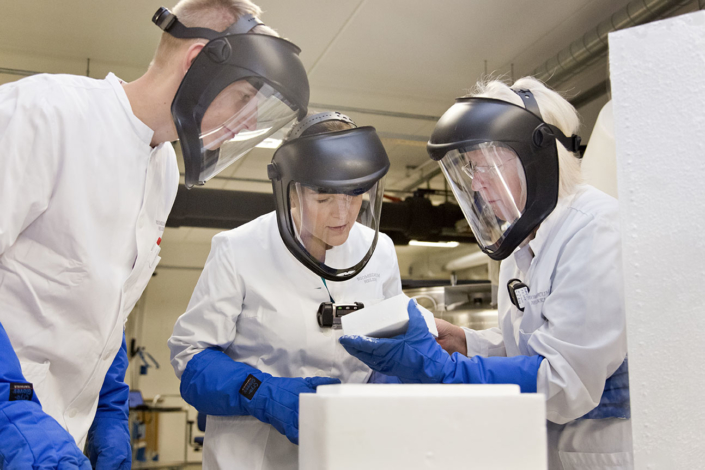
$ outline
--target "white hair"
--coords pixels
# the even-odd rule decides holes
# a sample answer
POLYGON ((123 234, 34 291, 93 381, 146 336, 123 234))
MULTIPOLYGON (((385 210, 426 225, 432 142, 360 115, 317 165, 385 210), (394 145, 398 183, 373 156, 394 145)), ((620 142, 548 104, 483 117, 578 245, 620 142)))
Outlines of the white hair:
MULTIPOLYGON (((478 97, 484 97, 502 100, 524 107, 523 100, 512 90, 529 89, 535 98, 544 121, 557 127, 567 136, 577 133, 580 124, 580 120, 577 112, 573 106, 557 92, 548 88, 545 84, 533 77, 524 77, 517 80, 511 87, 502 81, 495 79, 483 80, 477 83, 472 92, 467 96, 478 97)), ((557 141, 559 168, 559 198, 573 194, 579 184, 583 182, 581 166, 581 160, 557 141)))
MULTIPOLYGON (((187 27, 203 27, 220 32, 226 29, 244 15, 249 14, 259 18, 262 12, 261 8, 249 0, 180 0, 172 11, 183 25, 187 27)), ((173 37, 169 33, 163 32, 162 36, 151 66, 162 67, 166 66, 180 49, 197 42, 206 43, 206 39, 181 39, 173 37)), ((266 34, 273 36, 278 36, 277 32, 265 25, 259 25, 252 29, 251 33, 266 34)))

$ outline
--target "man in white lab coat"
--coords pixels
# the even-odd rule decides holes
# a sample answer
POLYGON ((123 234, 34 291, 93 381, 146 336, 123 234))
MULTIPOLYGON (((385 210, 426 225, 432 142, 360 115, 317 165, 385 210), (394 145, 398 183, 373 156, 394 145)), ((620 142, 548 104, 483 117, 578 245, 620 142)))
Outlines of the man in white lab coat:
POLYGON ((124 322, 146 286, 159 260, 161 237, 176 194, 180 175, 171 141, 180 139, 186 172, 185 185, 202 184, 268 135, 276 130, 299 115, 305 115, 308 101, 308 83, 296 46, 277 37, 256 18, 261 10, 248 0, 202 1, 183 0, 175 9, 176 16, 162 7, 152 19, 164 32, 153 63, 143 77, 129 84, 110 74, 103 80, 67 75, 37 75, 0 87, 0 358, 0 469, 44 468, 131 468, 125 371, 128 363, 123 330, 124 322), (91 463, 81 452, 87 440, 91 463))

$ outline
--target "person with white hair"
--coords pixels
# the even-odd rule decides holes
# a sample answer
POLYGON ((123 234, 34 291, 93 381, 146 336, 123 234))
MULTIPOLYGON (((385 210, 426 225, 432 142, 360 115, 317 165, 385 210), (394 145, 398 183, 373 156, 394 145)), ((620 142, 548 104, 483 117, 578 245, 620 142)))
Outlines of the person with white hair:
POLYGON ((438 342, 430 335, 413 302, 409 304, 410 325, 406 334, 389 339, 344 336, 340 340, 346 350, 378 372, 399 377, 404 382, 451 383, 517 383, 523 392, 539 392, 546 396, 549 469, 632 469, 628 373, 618 207, 616 200, 581 181, 577 112, 565 99, 534 78, 526 77, 509 86, 497 80, 478 84, 476 93, 460 99, 441 117, 427 146, 431 159, 438 161, 482 250, 493 259, 501 261, 498 299, 499 327, 481 331, 460 328, 438 319, 438 342))
POLYGON ((0 467, 8 470, 33 468, 90 469, 130 469, 131 453, 128 420, 128 388, 124 381, 128 361, 124 336, 124 322, 145 288, 158 262, 161 238, 177 192, 179 172, 171 141, 180 140, 184 162, 186 187, 205 182, 273 132, 307 111, 309 86, 297 46, 278 37, 257 19, 260 9, 249 0, 181 0, 173 13, 161 7, 152 19, 164 32, 152 64, 143 76, 127 84, 111 73, 103 80, 67 75, 38 74, 0 87, 0 358, 0 467), (90 462, 82 453, 86 441, 90 462))

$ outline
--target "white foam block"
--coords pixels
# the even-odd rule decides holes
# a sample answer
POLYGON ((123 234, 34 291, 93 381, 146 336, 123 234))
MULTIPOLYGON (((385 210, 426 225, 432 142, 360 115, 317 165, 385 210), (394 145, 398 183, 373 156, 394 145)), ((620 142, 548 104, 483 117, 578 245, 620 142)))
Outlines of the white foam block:
POLYGON ((317 394, 300 394, 299 429, 300 433, 299 468, 310 470, 360 470, 392 469, 419 470, 457 468, 478 468, 516 470, 547 470, 545 398, 538 394, 520 394, 517 385, 448 385, 344 384, 318 387, 317 394))
MULTIPOLYGON (((341 324, 345 335, 361 335, 378 338, 386 338, 405 333, 408 327, 409 318, 407 308, 410 299, 403 293, 373 305, 366 306, 362 309, 342 317, 341 324)), ((417 307, 422 314, 432 335, 437 338, 438 334, 433 314, 423 307, 417 304, 417 307)))

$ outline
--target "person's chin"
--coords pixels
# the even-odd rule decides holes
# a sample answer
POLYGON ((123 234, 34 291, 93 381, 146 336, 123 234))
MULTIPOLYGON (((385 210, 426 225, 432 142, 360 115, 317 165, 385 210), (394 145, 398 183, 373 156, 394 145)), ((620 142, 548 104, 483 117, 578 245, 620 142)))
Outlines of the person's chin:
POLYGON ((338 234, 334 233, 330 233, 326 239, 326 243, 334 248, 343 244, 347 241, 349 232, 346 232, 338 234))

